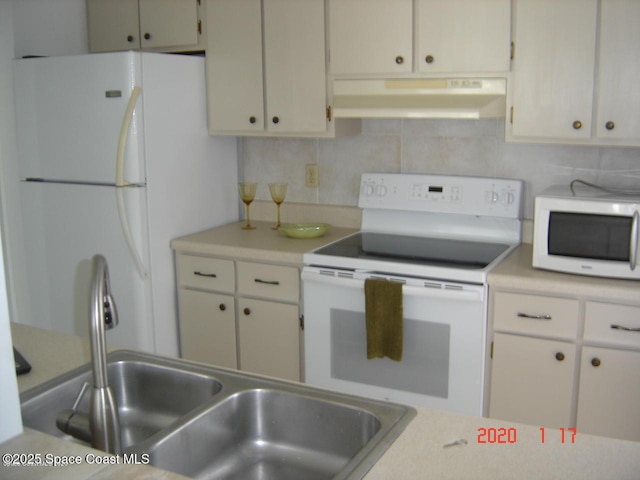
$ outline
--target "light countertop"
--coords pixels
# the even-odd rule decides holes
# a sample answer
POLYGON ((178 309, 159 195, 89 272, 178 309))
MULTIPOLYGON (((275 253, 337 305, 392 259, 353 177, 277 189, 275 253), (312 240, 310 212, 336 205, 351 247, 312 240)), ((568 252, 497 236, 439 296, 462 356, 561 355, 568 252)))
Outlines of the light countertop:
POLYGON ((557 295, 572 295, 578 297, 600 298, 604 300, 625 302, 640 303, 640 281, 603 278, 562 273, 532 268, 532 245, 524 242, 487 274, 489 286, 495 288, 525 290, 535 293, 557 295))
POLYGON ((170 243, 173 249, 181 252, 232 258, 240 258, 251 260, 296 265, 302 265, 303 254, 358 231, 356 228, 331 227, 323 237, 304 239, 289 238, 283 233, 272 229, 274 222, 252 221, 252 225, 257 227, 253 230, 245 230, 241 228, 244 222, 234 223, 175 239, 170 243))

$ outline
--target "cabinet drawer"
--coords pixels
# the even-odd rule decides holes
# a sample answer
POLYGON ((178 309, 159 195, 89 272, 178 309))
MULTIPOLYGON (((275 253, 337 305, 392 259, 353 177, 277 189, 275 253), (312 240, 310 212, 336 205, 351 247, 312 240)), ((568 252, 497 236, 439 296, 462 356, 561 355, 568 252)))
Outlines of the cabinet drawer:
POLYGON ((613 304, 594 302, 586 302, 584 341, 632 347, 640 349, 640 307, 636 306, 613 304))
POLYGON ((177 260, 178 282, 180 286, 212 290, 223 292, 233 293, 235 289, 235 278, 233 261, 215 258, 189 255, 183 254, 177 254, 177 260))
POLYGON ((295 303, 299 302, 299 286, 300 282, 299 271, 297 268, 262 264, 246 262, 237 262, 238 282, 238 294, 278 300, 295 303))
POLYGON ((534 295, 500 292, 494 294, 494 307, 493 312, 494 330, 567 339, 575 339, 577 335, 577 330, 579 310, 579 301, 574 299, 558 298, 534 295))

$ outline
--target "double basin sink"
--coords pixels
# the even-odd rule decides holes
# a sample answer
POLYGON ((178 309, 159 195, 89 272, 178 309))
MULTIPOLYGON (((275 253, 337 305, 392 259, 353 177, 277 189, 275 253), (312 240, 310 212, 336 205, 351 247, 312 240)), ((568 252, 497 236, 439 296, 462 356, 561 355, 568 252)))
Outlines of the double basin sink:
MULTIPOLYGON (((108 355, 109 382, 118 406, 123 454, 147 454, 151 465, 189 477, 205 479, 361 479, 417 413, 410 407, 326 391, 307 386, 189 362, 136 352, 121 350, 108 355)), ((27 427, 75 442, 83 443, 56 428, 56 417, 61 411, 71 409, 76 402, 85 382, 91 382, 91 365, 84 365, 21 394, 23 424, 27 427)), ((78 400, 77 411, 88 414, 89 396, 88 392, 78 400)))

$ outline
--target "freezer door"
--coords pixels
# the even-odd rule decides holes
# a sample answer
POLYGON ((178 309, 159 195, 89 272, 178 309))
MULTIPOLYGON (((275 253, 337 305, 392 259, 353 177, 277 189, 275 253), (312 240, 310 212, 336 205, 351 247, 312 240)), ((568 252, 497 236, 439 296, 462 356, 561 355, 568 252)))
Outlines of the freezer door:
MULTIPOLYGON (((141 84, 140 54, 132 52, 22 59, 14 61, 17 136, 18 142, 19 171, 21 178, 38 178, 90 182, 111 183, 115 181, 116 156, 120 131, 130 94, 134 86, 141 84)), ((138 100, 127 139, 125 179, 134 183, 144 182, 145 177, 143 145, 142 102, 138 100)))
MULTIPOLYGON (((107 332, 107 342, 127 347, 154 352, 154 333, 149 281, 140 276, 125 245, 115 205, 115 187, 105 187, 21 182, 20 186, 24 212, 23 220, 24 230, 24 281, 27 285, 17 286, 30 295, 17 298, 18 322, 67 333, 88 336, 91 263, 92 255, 102 253, 108 261, 112 290, 119 314, 119 326, 107 332)), ((145 188, 132 188, 123 189, 134 240, 143 254, 143 259, 148 262, 148 253, 141 247, 147 244, 145 218, 146 207, 145 188)))

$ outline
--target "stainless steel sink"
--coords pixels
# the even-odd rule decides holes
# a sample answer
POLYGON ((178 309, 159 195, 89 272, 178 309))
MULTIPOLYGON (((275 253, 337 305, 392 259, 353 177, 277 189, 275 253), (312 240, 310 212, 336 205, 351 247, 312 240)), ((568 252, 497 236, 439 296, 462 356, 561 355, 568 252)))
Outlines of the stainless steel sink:
MULTIPOLYGON (((193 368, 189 370, 167 359, 142 357, 122 352, 109 357, 108 374, 117 404, 121 424, 122 444, 125 448, 140 443, 165 429, 220 392, 222 385, 217 379, 204 369, 193 368)), ((72 439, 56 427, 56 417, 61 411, 72 408, 85 382, 91 382, 91 373, 88 365, 74 370, 24 393, 21 398, 23 425, 62 438, 72 439)), ((86 392, 77 407, 79 412, 88 413, 90 395, 86 392)))
MULTIPOLYGON (((208 479, 346 479, 362 478, 416 414, 414 409, 400 405, 331 392, 307 386, 199 364, 128 351, 118 351, 108 356, 110 381, 114 389, 122 426, 124 453, 149 453, 150 463, 154 466, 195 478, 208 479)), ((90 379, 90 369, 87 365, 24 393, 21 398, 24 426, 69 439, 54 426, 58 411, 71 408, 84 381, 90 379)))

